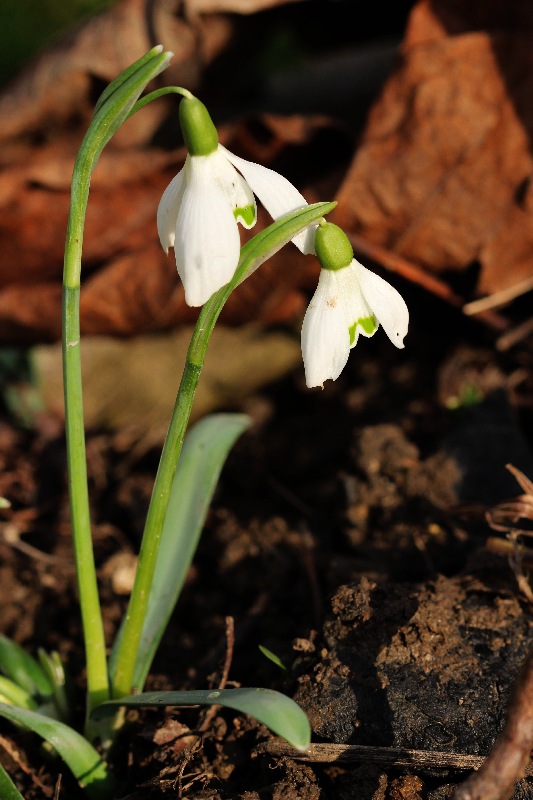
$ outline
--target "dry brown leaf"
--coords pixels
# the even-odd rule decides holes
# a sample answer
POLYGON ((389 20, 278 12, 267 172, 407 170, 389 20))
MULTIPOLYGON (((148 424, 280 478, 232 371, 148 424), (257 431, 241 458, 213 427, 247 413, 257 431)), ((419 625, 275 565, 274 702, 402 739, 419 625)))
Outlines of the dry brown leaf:
MULTIPOLYGON (((104 152, 94 173, 85 229, 81 301, 81 333, 129 336, 148 331, 166 330, 195 319, 198 311, 186 306, 172 253, 167 258, 159 244, 156 226, 156 209, 163 190, 184 162, 185 149, 173 151, 132 149, 104 152)), ((64 239, 68 212, 71 170, 78 143, 71 137, 38 150, 26 165, 7 172, 0 201, 0 340, 20 344, 57 340, 61 334, 61 283, 64 239)), ((231 297, 221 319, 230 325, 255 320, 266 322, 289 320, 304 310, 305 295, 316 280, 317 268, 315 260, 304 256, 290 244, 253 275, 231 297)), ((260 143, 245 123, 220 128, 221 142, 249 158, 269 164, 291 146, 303 146, 331 124, 326 118, 302 119, 295 117, 284 120, 267 115, 260 119, 262 132, 271 131, 260 143)), ((257 229, 262 229, 272 221, 260 207, 257 229)), ((311 189, 303 191, 310 202, 320 199, 311 189)), ((255 232, 243 233, 243 241, 255 232)))
POLYGON ((533 92, 533 53, 530 28, 533 23, 530 4, 484 4, 423 2, 414 7, 405 37, 402 59, 372 110, 359 148, 338 194, 337 222, 352 232, 384 246, 431 271, 462 270, 478 261, 481 266, 477 292, 490 294, 513 285, 533 274, 533 212, 529 186, 533 165, 530 144, 533 138, 533 116, 530 111, 533 92))
MULTIPOLYGON (((95 82, 99 81, 102 87, 154 45, 161 44, 174 53, 170 66, 157 80, 159 84, 182 84, 194 91, 204 66, 226 46, 231 33, 231 22, 228 18, 210 17, 202 21, 201 34, 179 14, 181 5, 179 0, 156 0, 148 4, 143 0, 122 0, 109 11, 90 20, 75 31, 62 43, 44 53, 23 72, 0 96, 0 140, 4 145, 0 163, 12 165, 26 150, 18 139, 23 136, 25 141, 36 135, 41 140, 57 134, 58 126, 75 126, 84 131, 92 113, 95 99, 93 95, 95 82)), ((166 110, 165 102, 152 106, 121 129, 113 140, 113 146, 128 146, 146 142, 160 122, 166 110)))
MULTIPOLYGON (((162 441, 169 423, 193 327, 183 325, 179 330, 158 334, 133 337, 123 340, 108 336, 85 337, 82 342, 82 370, 84 386, 84 416, 87 429, 130 430, 134 438, 142 438, 146 445, 162 441)), ((282 376, 302 361, 298 339, 289 333, 261 330, 254 324, 235 329, 220 325, 214 331, 194 403, 192 421, 221 407, 239 408, 247 397, 269 382, 282 376)), ((35 377, 45 409, 62 420, 64 414, 61 348, 59 344, 33 347, 32 358, 35 377)))
POLYGON ((187 10, 190 15, 201 14, 224 13, 252 14, 260 11, 289 3, 300 2, 304 0, 186 0, 186 4, 187 10))

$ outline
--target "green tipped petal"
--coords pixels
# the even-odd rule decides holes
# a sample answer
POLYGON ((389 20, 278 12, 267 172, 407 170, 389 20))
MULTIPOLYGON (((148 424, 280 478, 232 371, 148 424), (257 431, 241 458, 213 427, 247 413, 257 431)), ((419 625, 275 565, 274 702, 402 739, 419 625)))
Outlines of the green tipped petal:
POLYGON ((256 220, 256 210, 253 204, 245 207, 235 208, 233 212, 236 220, 241 221, 244 226, 249 229, 255 224, 256 220))
POLYGON ((196 98, 182 98, 179 107, 179 119, 186 147, 191 156, 205 156, 214 152, 218 146, 218 133, 204 104, 196 98))
POLYGON ((339 270, 349 267, 354 257, 353 248, 348 238, 342 229, 335 224, 326 222, 319 225, 316 231, 314 243, 316 254, 321 264, 322 268, 329 270, 339 270))
POLYGON ((350 339, 350 343, 351 347, 355 343, 358 334, 357 329, 358 327, 362 329, 362 334, 370 338, 376 331, 379 324, 375 316, 371 316, 369 317, 362 317, 358 319, 349 327, 350 339))

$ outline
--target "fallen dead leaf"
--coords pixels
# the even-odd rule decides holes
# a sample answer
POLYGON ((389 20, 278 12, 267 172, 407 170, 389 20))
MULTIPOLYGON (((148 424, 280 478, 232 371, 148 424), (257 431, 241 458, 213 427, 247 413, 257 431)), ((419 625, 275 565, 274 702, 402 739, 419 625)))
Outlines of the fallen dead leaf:
POLYGON ((360 145, 338 194, 337 222, 354 234, 364 237, 433 272, 464 270, 479 262, 478 294, 490 294, 512 286, 533 274, 533 203, 531 196, 533 117, 530 111, 533 92, 533 51, 531 47, 532 12, 530 4, 507 4, 470 4, 421 1, 412 10, 399 63, 372 109, 360 145))
MULTIPOLYGON (((84 415, 86 427, 93 430, 105 429, 131 433, 132 438, 142 440, 145 446, 161 443, 164 438, 172 412, 192 332, 192 326, 184 326, 167 333, 132 337, 126 339, 104 336, 87 336, 82 341, 82 373, 84 388, 84 415)), ((236 408, 255 391, 294 368, 302 360, 298 338, 289 332, 262 330, 256 325, 247 325, 237 329, 219 326, 214 331, 193 408, 192 421, 216 409, 227 407, 236 408)), ((62 364, 60 344, 39 345, 32 349, 31 356, 36 385, 45 410, 59 419, 64 419, 62 364)))

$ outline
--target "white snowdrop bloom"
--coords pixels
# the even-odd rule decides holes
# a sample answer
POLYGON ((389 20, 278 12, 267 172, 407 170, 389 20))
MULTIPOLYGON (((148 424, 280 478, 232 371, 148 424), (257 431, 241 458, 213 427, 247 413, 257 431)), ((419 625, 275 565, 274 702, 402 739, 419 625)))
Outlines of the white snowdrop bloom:
POLYGON ((322 386, 325 380, 338 378, 347 362, 351 348, 356 345, 359 335, 371 337, 381 325, 389 338, 396 347, 404 348, 403 341, 408 329, 409 313, 405 302, 399 293, 386 281, 366 268, 355 259, 348 239, 341 229, 329 222, 318 227, 315 238, 315 248, 321 264, 318 286, 306 312, 302 327, 301 342, 306 380, 308 388, 322 386))
MULTIPOLYGON (((249 229, 255 224, 257 218, 256 195, 274 220, 307 205, 305 198, 288 180, 274 171, 236 156, 219 144, 217 132, 204 105, 194 97, 183 99, 180 104, 180 121, 188 153, 184 166, 165 190, 158 207, 157 222, 160 241, 166 253, 173 246, 178 272, 184 286, 186 303, 191 306, 202 306, 213 293, 230 281, 236 269, 240 254, 240 239, 237 222, 249 229)), ((313 252, 314 225, 294 236, 293 241, 303 253, 313 252)))

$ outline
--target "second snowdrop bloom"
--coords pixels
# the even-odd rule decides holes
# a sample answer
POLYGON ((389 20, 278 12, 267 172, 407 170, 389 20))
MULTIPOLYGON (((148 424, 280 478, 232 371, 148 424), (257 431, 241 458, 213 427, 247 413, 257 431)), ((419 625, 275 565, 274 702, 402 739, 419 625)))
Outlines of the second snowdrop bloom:
MULTIPOLYGON (((288 180, 274 171, 236 156, 219 144, 217 131, 203 103, 192 96, 182 99, 179 106, 180 122, 188 154, 183 168, 165 190, 158 207, 157 220, 160 241, 166 252, 173 246, 178 271, 184 286, 186 303, 191 306, 202 306, 213 293, 230 281, 235 271, 240 256, 240 239, 237 222, 250 229, 257 220, 256 195, 274 220, 307 204, 305 198, 288 180)), ((314 229, 301 232, 293 240, 303 253, 312 253, 314 229)))
POLYGON ((351 245, 345 233, 336 225, 324 222, 316 231, 314 244, 321 266, 318 286, 306 312, 302 328, 302 350, 307 387, 322 386, 325 380, 338 378, 347 362, 350 350, 357 342, 359 335, 370 337, 375 333, 380 324, 395 347, 404 348, 403 341, 408 329, 409 313, 403 298, 389 283, 366 268, 355 259, 351 245))

